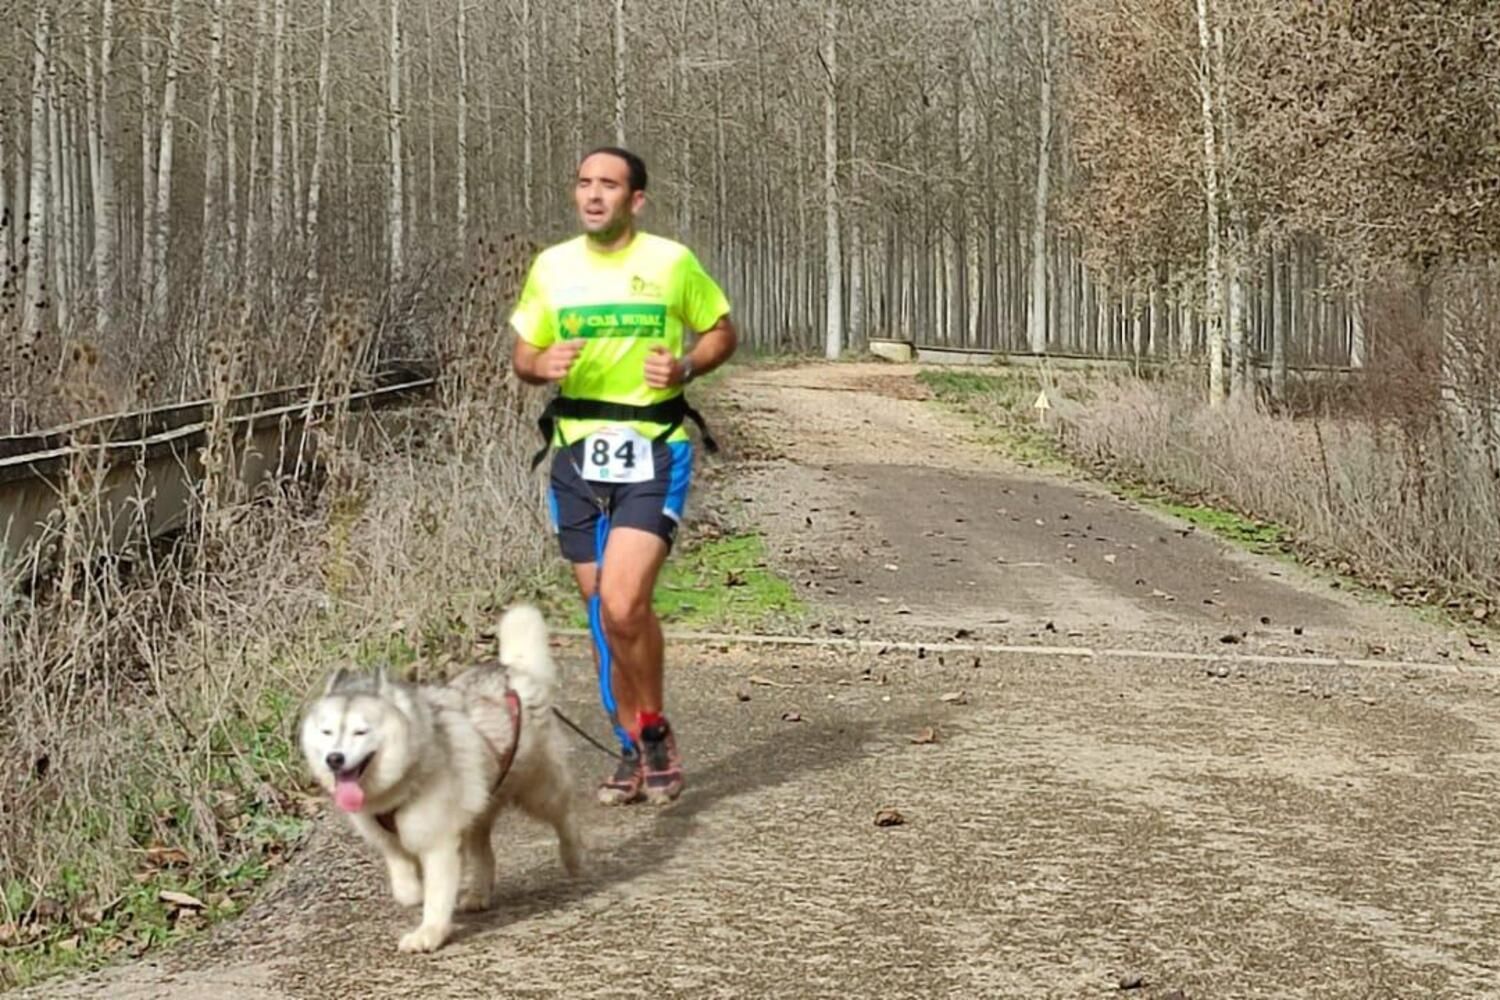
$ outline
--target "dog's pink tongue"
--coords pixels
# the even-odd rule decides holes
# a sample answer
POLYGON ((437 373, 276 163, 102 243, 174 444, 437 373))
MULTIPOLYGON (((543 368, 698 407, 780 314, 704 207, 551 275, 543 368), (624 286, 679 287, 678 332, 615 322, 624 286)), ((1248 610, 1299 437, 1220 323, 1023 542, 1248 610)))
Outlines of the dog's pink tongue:
POLYGON ((356 777, 339 777, 336 781, 334 796, 336 805, 341 809, 347 812, 358 812, 363 806, 365 795, 356 777))

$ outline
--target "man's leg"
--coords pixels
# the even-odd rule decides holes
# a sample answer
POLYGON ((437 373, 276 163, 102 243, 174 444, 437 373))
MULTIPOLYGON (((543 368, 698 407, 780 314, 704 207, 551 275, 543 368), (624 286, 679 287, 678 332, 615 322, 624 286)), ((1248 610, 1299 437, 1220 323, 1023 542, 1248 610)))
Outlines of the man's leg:
POLYGON ((640 745, 643 759, 643 791, 648 800, 659 803, 672 801, 680 794, 684 781, 675 735, 664 713, 663 674, 664 646, 660 622, 651 603, 657 577, 669 551, 668 543, 656 533, 630 526, 617 526, 611 531, 600 580, 604 623, 615 665, 617 707, 622 723, 633 731, 640 745))
MULTIPOLYGON (((560 449, 554 459, 549 492, 549 512, 564 557, 570 564, 586 610, 598 589, 597 527, 601 514, 591 489, 577 475, 566 454, 560 449)), ((620 738, 622 758, 609 776, 602 781, 597 790, 599 802, 608 805, 629 803, 641 798, 645 777, 642 757, 637 739, 629 733, 635 720, 620 715, 617 699, 616 710, 621 728, 628 732, 620 738)), ((602 698, 606 705, 630 682, 621 678, 617 664, 612 662, 608 676, 601 668, 600 653, 596 643, 590 643, 602 698)))
POLYGON ((655 583, 668 552, 667 542, 654 533, 628 526, 618 526, 612 529, 606 548, 600 588, 603 617, 619 683, 616 689, 616 700, 622 724, 635 732, 640 729, 642 714, 659 717, 663 710, 663 642, 661 626, 652 604, 655 583))

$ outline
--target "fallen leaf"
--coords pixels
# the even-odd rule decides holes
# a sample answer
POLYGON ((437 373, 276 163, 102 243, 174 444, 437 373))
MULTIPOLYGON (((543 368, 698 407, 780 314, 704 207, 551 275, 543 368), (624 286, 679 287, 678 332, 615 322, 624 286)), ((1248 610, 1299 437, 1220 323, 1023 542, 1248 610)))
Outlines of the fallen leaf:
POLYGON ((192 895, 171 890, 162 890, 159 894, 159 899, 164 902, 180 908, 202 909, 205 905, 202 901, 192 895))
POLYGON ((792 686, 788 684, 775 681, 759 675, 753 675, 748 678, 749 683, 753 685, 777 687, 778 688, 788 688, 792 686))
POLYGON ((903 825, 905 821, 904 817, 898 810, 891 808, 886 808, 878 811, 875 816, 874 822, 877 827, 887 827, 903 825))
POLYGON ((153 865, 160 867, 166 867, 174 865, 187 865, 190 859, 186 852, 179 848, 159 845, 155 845, 145 850, 146 860, 153 865))
POLYGON ((802 717, 798 711, 788 711, 783 713, 781 717, 783 721, 790 722, 798 722, 802 721, 802 717))
POLYGON ((912 744, 923 745, 937 743, 937 736, 934 727, 924 727, 909 739, 912 744))
POLYGON ((1141 988, 1145 985, 1144 977, 1138 974, 1131 974, 1121 978, 1118 985, 1118 989, 1122 991, 1133 990, 1141 988))
POLYGON ((968 697, 966 693, 962 691, 955 692, 949 692, 941 695, 939 700, 945 703, 956 704, 968 704, 968 697))
POLYGON ((1104 561, 1112 565, 1116 563, 1118 558, 1116 554, 1110 553, 1103 556, 1104 561))

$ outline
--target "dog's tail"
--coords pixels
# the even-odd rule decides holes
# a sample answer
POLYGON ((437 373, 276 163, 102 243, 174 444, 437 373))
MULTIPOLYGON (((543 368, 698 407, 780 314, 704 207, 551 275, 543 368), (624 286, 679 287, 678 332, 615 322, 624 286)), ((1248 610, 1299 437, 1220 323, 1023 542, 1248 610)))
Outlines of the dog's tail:
POLYGON ((559 672, 550 651, 548 627, 539 610, 531 604, 522 603, 511 607, 503 614, 498 627, 499 657, 523 703, 536 706, 552 703, 559 684, 559 672))

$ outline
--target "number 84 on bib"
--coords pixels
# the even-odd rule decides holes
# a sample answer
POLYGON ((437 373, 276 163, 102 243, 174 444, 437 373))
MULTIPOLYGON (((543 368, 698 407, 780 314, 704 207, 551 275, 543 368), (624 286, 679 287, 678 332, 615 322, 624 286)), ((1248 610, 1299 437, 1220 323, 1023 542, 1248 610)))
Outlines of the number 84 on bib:
POLYGON ((653 442, 630 427, 603 428, 585 438, 583 478, 594 482, 628 483, 651 481, 655 477, 653 442))

